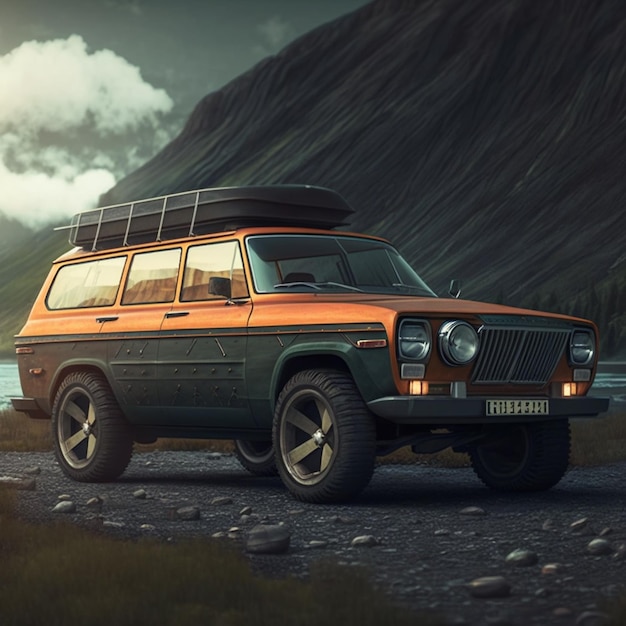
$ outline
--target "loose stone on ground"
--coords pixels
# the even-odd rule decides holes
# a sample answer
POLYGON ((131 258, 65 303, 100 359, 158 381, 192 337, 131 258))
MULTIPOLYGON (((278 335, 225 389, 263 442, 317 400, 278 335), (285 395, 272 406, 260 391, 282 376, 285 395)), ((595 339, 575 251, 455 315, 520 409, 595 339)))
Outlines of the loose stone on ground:
POLYGON ((119 482, 96 485, 74 483, 62 475, 51 455, 0 455, 0 475, 37 479, 37 490, 19 495, 25 516, 49 520, 63 516, 56 507, 80 503, 67 519, 85 527, 109 532, 121 538, 149 537, 173 543, 184 537, 219 538, 246 554, 252 567, 261 575, 306 577, 313 562, 329 559, 351 566, 364 566, 377 585, 408 606, 445 613, 447 625, 576 626, 597 626, 604 606, 599 601, 622 594, 626 551, 626 529, 622 511, 626 509, 622 480, 626 465, 611 469, 592 468, 601 477, 586 483, 588 471, 580 472, 578 483, 566 477, 564 486, 545 494, 513 495, 483 491, 467 472, 420 467, 380 468, 362 499, 350 504, 319 506, 295 502, 276 479, 250 477, 238 467, 232 456, 158 451, 139 455, 119 482), (26 467, 40 467, 39 474, 27 475, 26 467), (469 494, 474 505, 462 507, 469 494))

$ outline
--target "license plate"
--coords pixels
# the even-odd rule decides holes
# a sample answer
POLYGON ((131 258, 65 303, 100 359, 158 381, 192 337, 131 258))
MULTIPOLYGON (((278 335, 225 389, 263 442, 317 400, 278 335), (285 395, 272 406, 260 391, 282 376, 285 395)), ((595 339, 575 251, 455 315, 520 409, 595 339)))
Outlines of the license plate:
POLYGON ((549 400, 527 399, 509 399, 495 400, 486 400, 486 415, 547 415, 549 412, 549 400))

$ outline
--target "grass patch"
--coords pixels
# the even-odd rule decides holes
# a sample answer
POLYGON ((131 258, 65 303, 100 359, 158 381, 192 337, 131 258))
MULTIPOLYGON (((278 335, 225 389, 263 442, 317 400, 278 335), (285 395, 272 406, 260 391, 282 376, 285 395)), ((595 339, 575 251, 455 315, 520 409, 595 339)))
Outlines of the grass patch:
POLYGON ((626 461, 626 413, 620 412, 612 412, 605 418, 589 420, 571 420, 572 441, 571 464, 578 466, 593 466, 626 461))
POLYGON ((0 451, 15 451, 19 452, 34 451, 47 451, 52 449, 52 440, 49 420, 34 420, 19 412, 9 409, 0 411, 0 451))
POLYGON ((245 557, 232 546, 218 541, 197 539, 168 544, 156 540, 124 541, 64 523, 43 526, 18 520, 14 513, 14 493, 0 488, 0 611, 3 626, 87 624, 91 626, 131 626, 140 623, 179 626, 220 623, 225 626, 260 626, 275 624, 301 626, 341 623, 345 626, 377 626, 381 624, 436 626, 443 623, 435 617, 420 616, 392 604, 388 597, 369 582, 365 570, 337 565, 331 561, 319 562, 312 568, 310 580, 262 578, 253 574, 245 557))
POLYGON ((604 626, 624 626, 626 623, 626 593, 622 593, 617 599, 604 603, 599 608, 609 616, 608 620, 604 626))

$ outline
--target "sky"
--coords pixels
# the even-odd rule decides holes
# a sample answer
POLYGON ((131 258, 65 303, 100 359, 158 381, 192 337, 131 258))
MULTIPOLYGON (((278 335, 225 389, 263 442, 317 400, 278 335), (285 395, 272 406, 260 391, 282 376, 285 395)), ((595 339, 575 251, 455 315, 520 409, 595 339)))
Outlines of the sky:
POLYGON ((0 212, 35 228, 96 206, 98 197, 123 176, 137 168, 177 135, 194 106, 202 97, 219 88, 309 30, 365 5, 366 0, 141 0, 0 0, 0 212))

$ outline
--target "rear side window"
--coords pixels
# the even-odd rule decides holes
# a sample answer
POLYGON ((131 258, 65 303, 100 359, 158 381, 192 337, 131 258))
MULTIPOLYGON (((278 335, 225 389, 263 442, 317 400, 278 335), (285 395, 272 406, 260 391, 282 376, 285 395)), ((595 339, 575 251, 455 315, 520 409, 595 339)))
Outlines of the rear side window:
POLYGON ((121 304, 167 303, 174 301, 181 253, 180 248, 136 254, 133 258, 121 304))
POLYGON ((112 305, 115 301, 126 257, 122 256, 78 263, 61 267, 56 276, 48 294, 46 301, 47 307, 52 310, 74 308, 102 307, 112 305))

